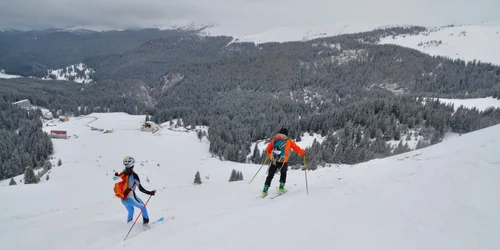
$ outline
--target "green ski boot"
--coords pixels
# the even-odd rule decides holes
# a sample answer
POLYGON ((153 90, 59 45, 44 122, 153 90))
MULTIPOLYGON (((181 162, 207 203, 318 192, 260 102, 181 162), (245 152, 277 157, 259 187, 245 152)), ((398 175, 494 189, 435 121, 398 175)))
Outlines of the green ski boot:
POLYGON ((265 185, 263 190, 262 193, 262 197, 266 197, 268 194, 268 192, 269 186, 265 185))
POLYGON ((285 193, 286 191, 284 188, 285 183, 281 182, 280 181, 279 192, 281 193, 285 193))

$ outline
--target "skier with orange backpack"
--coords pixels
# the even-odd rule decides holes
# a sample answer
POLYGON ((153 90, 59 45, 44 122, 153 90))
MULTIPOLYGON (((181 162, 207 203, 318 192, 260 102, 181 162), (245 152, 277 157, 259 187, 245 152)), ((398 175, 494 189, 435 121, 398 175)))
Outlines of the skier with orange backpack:
POLYGON ((293 141, 288 137, 288 129, 282 127, 279 132, 270 142, 267 147, 266 151, 272 163, 268 171, 268 176, 267 176, 262 194, 262 198, 263 197, 267 196, 269 187, 274 176, 276 171, 280 170, 280 179, 279 192, 284 193, 285 191, 284 186, 286 182, 287 173, 288 167, 288 161, 291 149, 297 153, 301 156, 305 156, 306 152, 302 149, 293 141))
POLYGON ((125 157, 123 161, 125 168, 122 173, 115 173, 115 177, 116 176, 122 179, 122 181, 115 184, 114 191, 116 196, 122 200, 122 204, 124 205, 128 212, 127 223, 132 221, 134 212, 134 206, 142 210, 143 222, 146 226, 149 222, 149 218, 147 209, 143 201, 136 195, 135 190, 138 187, 140 191, 146 194, 155 196, 156 190, 150 191, 146 190, 141 184, 138 174, 134 172, 133 167, 134 169, 135 159, 132 157, 125 157))

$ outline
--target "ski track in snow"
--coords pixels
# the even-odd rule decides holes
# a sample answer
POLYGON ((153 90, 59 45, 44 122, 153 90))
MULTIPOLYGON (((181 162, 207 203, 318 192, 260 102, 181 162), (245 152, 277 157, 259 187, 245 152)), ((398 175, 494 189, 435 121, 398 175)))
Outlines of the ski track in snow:
MULTIPOLYGON (((219 161, 208 153, 208 143, 205 138, 200 142, 193 131, 189 133, 162 129, 159 136, 138 130, 145 116, 133 116, 120 113, 103 114, 95 113, 86 118, 75 118, 43 129, 66 129, 69 135, 79 135, 66 140, 54 140, 56 157, 64 162, 61 167, 54 166, 50 174, 50 180, 36 185, 7 186, 8 180, 0 181, 0 199, 7 202, 0 203, 0 240, 4 249, 77 250, 112 249, 235 249, 248 250, 276 248, 289 249, 403 249, 407 250, 436 249, 497 249, 500 244, 500 190, 500 157, 497 153, 500 139, 500 125, 471 133, 453 137, 442 143, 420 150, 351 166, 343 165, 308 172, 309 194, 307 196, 303 170, 289 171, 287 185, 289 192, 276 199, 258 199, 266 174, 266 166, 261 170, 251 185, 247 184, 260 166, 256 164, 243 164, 219 161), (159 191, 148 203, 148 212, 153 220, 161 216, 176 218, 125 241, 123 239, 129 228, 126 222, 126 210, 117 198, 113 197, 113 170, 121 171, 121 161, 126 154, 135 157, 137 162, 136 169, 144 186, 159 191), (245 181, 228 182, 232 168, 243 172, 245 181), (91 130, 85 125, 93 120, 92 126, 115 130, 108 134, 91 130), (192 184, 196 171, 200 171, 203 183, 197 187, 192 184)), ((275 175, 270 194, 276 193, 279 175, 275 175)), ((140 231, 142 226, 140 219, 131 234, 140 231)), ((139 192, 140 197, 146 202, 147 196, 139 192)))

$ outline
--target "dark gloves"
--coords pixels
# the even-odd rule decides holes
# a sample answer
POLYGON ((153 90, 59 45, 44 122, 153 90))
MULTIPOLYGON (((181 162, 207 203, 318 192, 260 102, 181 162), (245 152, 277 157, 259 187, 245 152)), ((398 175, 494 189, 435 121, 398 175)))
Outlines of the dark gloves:
POLYGON ((156 194, 156 190, 153 190, 149 192, 149 196, 150 195, 154 196, 156 194))

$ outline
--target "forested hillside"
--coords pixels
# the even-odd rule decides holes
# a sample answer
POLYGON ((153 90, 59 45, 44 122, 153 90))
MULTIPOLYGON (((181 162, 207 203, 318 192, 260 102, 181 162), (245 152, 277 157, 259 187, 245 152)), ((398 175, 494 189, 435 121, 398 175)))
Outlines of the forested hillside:
MULTIPOLYGON (((55 114, 79 115, 94 112, 126 112, 132 114, 151 114, 153 120, 159 123, 182 117, 186 125, 209 125, 210 152, 222 159, 243 162, 251 155, 251 161, 260 163, 263 159, 262 152, 250 147, 252 143, 273 136, 281 126, 288 127, 292 138, 300 140, 304 133, 319 133, 325 138, 322 144, 315 142, 308 152, 311 167, 326 163, 355 163, 408 151, 407 141, 413 141, 419 148, 440 142, 447 132, 465 133, 500 123, 500 110, 493 109, 482 112, 460 108, 455 113, 452 107, 424 98, 431 97, 453 98, 499 96, 500 67, 486 63, 462 61, 430 56, 411 49, 393 45, 375 45, 382 37, 417 33, 425 28, 418 27, 384 29, 301 42, 255 44, 233 42, 231 37, 203 37, 179 31, 144 41, 127 42, 107 51, 97 50, 78 59, 96 71, 92 77, 97 81, 85 86, 65 81, 46 81, 24 78, 0 80, 0 95, 7 103, 29 98, 33 104, 48 108, 55 114)), ((53 65, 64 65, 67 61, 44 53, 40 60, 49 62, 53 65)), ((293 154, 292 164, 300 164, 299 159, 293 154)), ((118 43, 117 36, 110 40, 118 43)), ((79 53, 86 51, 77 46, 79 53)), ((105 46, 112 46, 112 42, 106 42, 105 46)))
MULTIPOLYGON (((356 163, 405 151, 409 148, 402 143, 398 149, 390 149, 385 142, 405 138, 416 132, 419 137, 421 147, 439 142, 447 131, 466 132, 499 123, 498 110, 481 113, 474 111, 466 111, 454 113, 452 108, 438 103, 417 101, 416 97, 481 97, 490 95, 499 88, 500 67, 490 64, 474 62, 468 63, 461 61, 429 56, 414 50, 392 45, 375 45, 366 43, 388 33, 373 32, 355 35, 347 35, 304 42, 292 42, 280 44, 264 44, 252 48, 245 44, 230 44, 222 52, 227 55, 237 51, 237 55, 213 62, 183 65, 171 69, 154 84, 153 96, 159 101, 153 114, 157 123, 180 117, 188 124, 201 124, 210 126, 211 151, 222 158, 242 162, 251 151, 250 143, 272 135, 282 126, 289 127, 294 138, 300 137, 303 132, 319 133, 328 137, 321 147, 316 146, 310 151, 318 162, 356 163)), ((263 160, 254 155, 256 162, 263 160)))
POLYGON ((130 114, 141 114, 146 112, 146 105, 144 102, 141 88, 134 82, 116 82, 112 81, 99 84, 81 86, 67 81, 58 81, 56 85, 51 81, 38 80, 23 78, 16 78, 12 79, 0 79, 0 97, 10 103, 28 98, 33 105, 49 109, 55 115, 62 115, 77 116, 94 112, 126 112, 130 114))
POLYGON ((188 36, 174 36, 156 39, 147 42, 134 49, 121 53, 117 53, 86 58, 83 62, 96 71, 92 79, 99 81, 102 79, 140 79, 149 81, 153 81, 163 75, 167 69, 178 65, 195 63, 208 62, 218 59, 222 56, 219 52, 233 39, 229 37, 210 37, 188 36))
POLYGON ((28 112, 12 105, 3 98, 0 98, 0 179, 9 178, 26 172, 38 168, 44 167, 49 157, 53 152, 53 146, 48 135, 41 130, 42 124, 40 118, 41 114, 40 110, 36 110, 28 112))
POLYGON ((0 64, 0 68, 11 74, 26 76, 30 76, 43 77, 47 75, 47 70, 61 68, 82 62, 85 58, 116 53, 121 53, 135 48, 146 42, 155 39, 176 36, 192 35, 198 32, 195 30, 171 30, 144 29, 140 30, 132 30, 99 32, 79 33, 53 30, 6 33, 0 31, 0 64))

